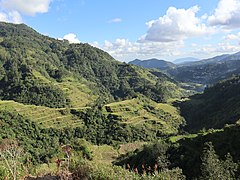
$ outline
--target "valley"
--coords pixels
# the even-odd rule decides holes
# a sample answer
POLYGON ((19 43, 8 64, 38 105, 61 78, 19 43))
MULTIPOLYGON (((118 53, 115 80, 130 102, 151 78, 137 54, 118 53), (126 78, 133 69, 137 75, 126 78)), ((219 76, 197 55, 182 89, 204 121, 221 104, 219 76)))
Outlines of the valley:
POLYGON ((150 59, 146 61, 136 60, 128 64, 116 60, 105 51, 85 43, 72 44, 65 40, 60 40, 43 35, 24 24, 15 24, 0 22, 0 150, 0 179, 36 179, 38 176, 42 178, 84 179, 212 179, 218 175, 219 179, 239 179, 240 167, 239 159, 240 113, 240 58, 239 53, 228 55, 224 55, 204 60, 188 58, 188 62, 176 64, 155 59, 150 59), (12 157, 12 151, 17 155, 12 157))

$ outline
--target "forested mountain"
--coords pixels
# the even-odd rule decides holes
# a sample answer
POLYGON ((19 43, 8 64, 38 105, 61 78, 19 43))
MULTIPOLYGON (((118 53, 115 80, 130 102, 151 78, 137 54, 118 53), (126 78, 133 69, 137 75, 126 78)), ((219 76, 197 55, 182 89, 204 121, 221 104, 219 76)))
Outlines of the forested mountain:
MULTIPOLYGON (((214 85, 208 85, 204 93, 191 96, 193 92, 180 87, 190 88, 195 85, 188 82, 197 82, 203 84, 213 83, 218 80, 239 72, 238 59, 239 54, 227 55, 176 67, 172 63, 160 62, 161 68, 168 69, 174 79, 156 69, 147 69, 133 65, 119 62, 114 59, 107 53, 88 44, 71 44, 65 40, 59 40, 42 35, 31 28, 23 24, 18 25, 0 22, 0 29, 0 179, 15 179, 19 178, 34 179, 38 176, 55 179, 170 179, 234 179, 240 178, 239 147, 240 90, 240 76, 233 76, 214 85), (8 153, 12 151, 17 154, 14 158, 8 153), (179 79, 188 83, 178 83, 179 79), (206 73, 211 70, 212 74, 206 73)), ((148 63, 149 68, 154 68, 155 64, 148 63)), ((135 64, 143 61, 136 60, 135 64)))
POLYGON ((154 59, 142 60, 136 59, 134 60, 129 62, 129 64, 131 64, 139 66, 146 68, 155 68, 161 70, 165 70, 170 69, 175 67, 175 64, 172 63, 164 60, 154 59))
MULTIPOLYGON (((81 157, 87 161, 92 159, 92 152, 88 149, 90 145, 84 145, 79 142, 87 141, 100 148, 104 145, 110 148, 117 147, 121 144, 137 141, 146 142, 155 140, 161 137, 176 135, 184 121, 178 110, 169 104, 164 103, 183 96, 187 96, 189 92, 179 86, 178 82, 174 80, 157 70, 149 70, 124 63, 118 62, 105 52, 88 44, 71 44, 67 41, 54 39, 40 34, 24 24, 18 25, 0 22, 0 126, 0 152, 2 157, 8 148, 19 148, 27 155, 17 160, 30 167, 28 170, 36 174, 31 168, 36 168, 45 163, 50 164, 56 168, 56 158, 62 158, 66 160, 62 146, 70 146, 75 153, 74 161, 81 157)), ((5 159, 0 159, 0 177, 13 177, 12 170, 7 167, 1 168, 5 159)), ((18 165, 19 171, 17 177, 25 173, 24 169, 18 165)), ((96 163, 99 163, 99 159, 95 159, 96 163)), ((108 167, 110 171, 115 167, 108 167)), ((135 173, 129 173, 130 177, 135 173)), ((128 171, 121 169, 126 173, 128 171)))
POLYGON ((103 51, 87 44, 70 44, 66 41, 60 41, 39 34, 25 25, 17 25, 2 23, 0 25, 0 67, 1 75, 0 79, 1 89, 0 93, 1 99, 12 99, 21 102, 52 107, 65 107, 71 104, 71 99, 63 86, 68 82, 75 82, 85 85, 89 92, 87 94, 97 97, 101 94, 101 97, 108 101, 113 101, 117 99, 124 99, 139 96, 136 94, 142 94, 156 101, 160 102, 172 97, 169 96, 168 92, 163 90, 168 85, 173 90, 179 91, 176 94, 178 98, 185 91, 180 88, 168 78, 157 76, 147 70, 139 68, 116 61, 110 55, 103 51))
POLYGON ((206 88, 203 94, 199 94, 192 96, 187 100, 183 102, 180 102, 180 106, 182 115, 184 116, 187 123, 187 130, 193 132, 197 132, 202 129, 219 128, 223 127, 227 124, 239 123, 240 115, 240 77, 236 76, 226 80, 222 81, 211 87, 206 88))
POLYGON ((239 74, 240 72, 240 54, 238 53, 234 53, 236 54, 228 55, 229 54, 214 57, 212 58, 199 61, 186 64, 179 65, 176 69, 170 69, 166 72, 168 73, 173 77, 178 80, 184 82, 191 82, 203 84, 212 84, 224 79, 230 77, 235 74, 239 74))
POLYGON ((199 60, 195 58, 186 58, 176 60, 174 64, 170 62, 162 60, 153 59, 145 60, 139 60, 137 59, 133 61, 129 62, 129 64, 132 64, 146 68, 155 68, 160 70, 171 76, 172 78, 185 83, 195 83, 204 85, 217 83, 218 81, 232 76, 240 73, 240 52, 233 54, 226 54, 207 59, 199 60))

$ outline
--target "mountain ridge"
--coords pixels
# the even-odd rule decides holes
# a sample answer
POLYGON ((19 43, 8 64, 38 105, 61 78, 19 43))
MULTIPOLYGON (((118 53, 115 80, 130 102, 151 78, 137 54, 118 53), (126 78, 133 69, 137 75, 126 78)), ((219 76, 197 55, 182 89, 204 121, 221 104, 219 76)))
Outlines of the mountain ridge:
POLYGON ((175 64, 171 62, 163 60, 155 59, 157 58, 151 58, 153 59, 142 60, 136 59, 132 61, 128 62, 128 64, 131 64, 139 66, 146 68, 155 68, 161 70, 165 70, 170 68, 174 68, 175 66, 175 64))
MULTIPOLYGON (((168 92, 155 93, 161 90, 161 81, 169 81, 163 76, 157 76, 148 71, 117 61, 107 53, 88 44, 70 44, 65 40, 58 40, 41 35, 31 28, 23 24, 16 25, 5 23, 0 23, 1 31, 0 36, 1 40, 0 45, 0 55, 2 76, 0 78, 1 88, 0 95, 3 99, 10 100, 10 99, 26 103, 36 103, 36 105, 48 105, 50 102, 43 104, 43 99, 47 100, 45 92, 49 92, 50 97, 57 98, 52 102, 59 102, 58 106, 51 103, 50 107, 57 106, 61 107, 68 106, 73 99, 69 98, 70 94, 62 91, 62 86, 56 86, 53 84, 62 83, 66 83, 70 81, 76 81, 85 86, 90 90, 92 96, 99 94, 105 96, 108 101, 113 101, 117 99, 123 99, 138 96, 138 94, 144 94, 156 101, 160 101, 166 99, 164 93, 168 92), (39 98, 37 91, 42 92, 42 98, 39 98), (21 92, 16 92, 17 87, 21 92), (27 91, 23 89, 31 89, 31 91, 27 91), (96 88, 91 88, 94 84, 96 88), (30 78, 30 83, 28 82, 30 78)), ((184 91, 174 82, 169 82, 182 92, 184 91)))
POLYGON ((192 57, 184 57, 186 58, 182 58, 176 59, 174 60, 173 63, 178 65, 179 64, 185 64, 194 62, 199 61, 200 61, 200 59, 192 57))

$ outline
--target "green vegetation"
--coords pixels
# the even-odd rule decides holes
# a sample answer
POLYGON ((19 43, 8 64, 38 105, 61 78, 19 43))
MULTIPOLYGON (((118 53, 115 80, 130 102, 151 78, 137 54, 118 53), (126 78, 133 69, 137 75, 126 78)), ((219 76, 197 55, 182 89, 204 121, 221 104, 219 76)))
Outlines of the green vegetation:
POLYGON ((184 119, 180 115, 176 108, 168 104, 159 103, 159 104, 153 101, 147 99, 141 98, 137 98, 118 102, 111 103, 104 106, 104 113, 119 121, 122 124, 138 127, 146 127, 146 128, 156 132, 158 136, 165 135, 174 134, 178 133, 179 126, 184 123, 184 119))
POLYGON ((167 169, 181 168, 185 176, 189 179, 199 178, 202 179, 212 179, 219 177, 218 179, 236 179, 239 175, 239 166, 240 168, 239 159, 240 155, 238 150, 240 147, 240 143, 238 138, 240 134, 240 127, 237 125, 233 125, 220 130, 210 130, 207 132, 183 137, 170 143, 169 140, 160 140, 154 143, 146 145, 140 149, 128 153, 119 157, 115 164, 123 166, 129 164, 130 167, 137 167, 141 173, 150 172, 156 165, 161 172, 167 169))
POLYGON ((187 130, 192 132, 196 132, 201 129, 218 128, 222 128, 226 124, 232 124, 237 122, 240 118, 240 77, 237 76, 221 82, 212 87, 208 87, 203 94, 195 95, 188 100, 179 103, 181 110, 182 115, 185 119, 187 124, 187 130))
POLYGON ((178 67, 170 69, 167 70, 167 73, 171 75, 175 79, 182 82, 191 83, 198 83, 204 85, 214 84, 221 80, 223 80, 240 73, 240 58, 239 53, 234 53, 236 54, 225 54, 201 61, 194 62, 180 65, 178 67))
POLYGON ((114 60, 109 54, 88 44, 72 44, 44 36, 23 24, 17 25, 5 23, 0 23, 0 179, 20 179, 24 177, 33 178, 30 174, 47 178, 74 179, 167 179, 238 179, 240 172, 240 126, 240 94, 240 78, 236 76, 206 89, 204 93, 188 97, 193 94, 193 89, 202 89, 201 85, 192 83, 180 83, 155 69, 146 69, 114 60))
POLYGON ((44 128, 58 128, 56 129, 67 127, 79 127, 83 126, 83 121, 72 114, 70 113, 70 109, 66 108, 50 108, 42 106, 29 105, 25 105, 12 101, 0 101, 0 110, 16 111, 18 114, 32 121, 44 128))
POLYGON ((56 40, 39 34, 25 25, 16 25, 5 23, 0 23, 1 31, 0 37, 3 39, 0 43, 0 70, 1 74, 0 79, 0 98, 6 100, 14 100, 19 102, 57 108, 70 106, 75 107, 86 106, 93 103, 98 97, 102 97, 105 102, 111 102, 115 100, 124 100, 143 95, 155 101, 160 102, 166 101, 170 98, 180 97, 186 95, 186 91, 181 88, 164 75, 160 76, 160 72, 156 75, 147 70, 116 61, 110 55, 103 51, 87 44, 70 44, 66 41, 56 40))

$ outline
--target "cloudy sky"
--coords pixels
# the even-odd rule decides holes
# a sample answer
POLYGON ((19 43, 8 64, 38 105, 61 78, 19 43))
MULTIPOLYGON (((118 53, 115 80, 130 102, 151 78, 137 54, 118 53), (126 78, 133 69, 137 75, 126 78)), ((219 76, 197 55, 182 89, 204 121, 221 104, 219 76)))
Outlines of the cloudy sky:
POLYGON ((217 55, 228 53, 232 53, 240 51, 240 0, 174 0, 75 0, 0 0, 0 21, 16 23, 24 23, 32 27, 41 33, 55 38, 66 39, 72 43, 87 42, 108 52, 119 61, 128 61, 137 58, 141 59, 156 58, 163 59, 171 61, 178 58, 187 57, 207 58, 217 55))

